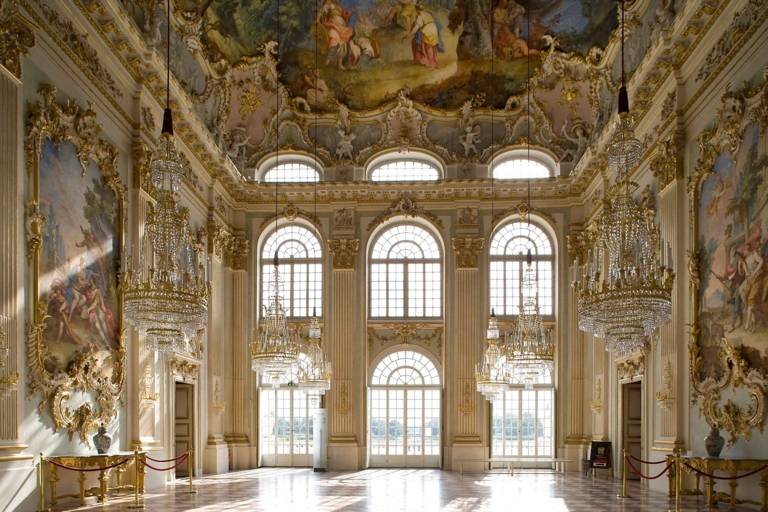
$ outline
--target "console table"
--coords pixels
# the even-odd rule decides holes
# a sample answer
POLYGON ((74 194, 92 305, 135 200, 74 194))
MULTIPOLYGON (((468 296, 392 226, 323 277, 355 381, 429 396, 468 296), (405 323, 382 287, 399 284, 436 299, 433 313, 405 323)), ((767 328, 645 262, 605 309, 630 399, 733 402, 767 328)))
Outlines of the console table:
MULTIPOLYGON (((81 506, 85 504, 85 498, 89 496, 97 496, 99 503, 105 503, 108 492, 134 490, 134 485, 124 483, 124 473, 130 469, 129 475, 134 475, 135 452, 117 452, 108 454, 84 455, 63 455, 49 456, 44 459, 49 469, 50 506, 55 506, 60 498, 70 497, 79 498, 81 506), (67 471, 54 464, 65 466, 79 473, 79 494, 67 494, 57 495, 57 483, 59 479, 59 470, 67 471), (98 486, 86 489, 86 476, 88 472, 98 473, 98 486), (107 468, 118 463, 128 458, 127 463, 113 468, 93 471, 96 468, 107 468), (111 485, 111 475, 115 475, 115 485, 111 485)), ((138 470, 138 491, 143 494, 144 488, 144 464, 140 464, 138 470)), ((139 452, 138 456, 142 461, 146 461, 146 452, 139 452)))
MULTIPOLYGON (((750 503, 760 505, 762 512, 768 512, 768 466, 768 459, 729 459, 721 458, 689 457, 681 456, 680 461, 683 474, 692 474, 695 478, 696 484, 695 489, 684 489, 682 494, 704 494, 708 508, 712 508, 718 503, 727 503, 733 506, 742 503, 750 503), (760 486, 762 490, 762 502, 738 499, 736 493, 739 480, 730 480, 724 481, 730 488, 730 493, 715 491, 716 479, 704 476, 689 468, 685 464, 695 469, 711 475, 732 477, 767 467, 758 473, 760 477, 760 486), (700 479, 705 478, 705 489, 703 493, 700 488, 700 479)), ((674 496, 675 465, 673 465, 668 473, 669 495, 674 496)), ((675 460, 675 455, 667 455, 667 463, 675 460)))

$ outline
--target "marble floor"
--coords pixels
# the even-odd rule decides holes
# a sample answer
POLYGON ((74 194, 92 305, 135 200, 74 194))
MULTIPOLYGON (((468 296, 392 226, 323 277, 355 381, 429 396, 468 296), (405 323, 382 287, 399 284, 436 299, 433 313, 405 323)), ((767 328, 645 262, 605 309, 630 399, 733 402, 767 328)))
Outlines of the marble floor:
MULTIPOLYGON (((196 494, 186 494, 186 479, 160 492, 148 493, 145 497, 145 511, 264 511, 285 512, 378 511, 450 512, 467 511, 542 512, 665 511, 671 508, 666 495, 642 489, 636 484, 630 484, 631 499, 616 499, 621 484, 601 478, 594 479, 575 474, 559 475, 550 473, 518 474, 511 476, 502 473, 465 475, 435 470, 369 470, 341 473, 315 473, 310 469, 286 468, 263 468, 195 479, 196 494)), ((127 510, 130 502, 125 498, 113 498, 108 504, 87 506, 70 510, 93 510, 108 511, 127 510)), ((682 511, 704 511, 706 507, 701 498, 685 496, 682 511)), ((722 510, 756 510, 752 508, 730 508, 721 505, 722 510)))

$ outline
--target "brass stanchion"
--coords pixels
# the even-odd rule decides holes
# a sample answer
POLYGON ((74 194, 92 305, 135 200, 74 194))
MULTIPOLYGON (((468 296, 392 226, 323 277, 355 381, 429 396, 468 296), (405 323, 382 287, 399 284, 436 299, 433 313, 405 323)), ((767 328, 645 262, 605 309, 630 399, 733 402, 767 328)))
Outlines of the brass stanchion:
POLYGON ((193 488, 193 480, 194 464, 193 453, 194 455, 193 449, 190 449, 188 454, 187 461, 188 466, 189 488, 187 492, 189 494, 196 494, 197 490, 193 488))
POLYGON ((128 509, 143 509, 144 507, 143 502, 139 503, 139 464, 141 463, 139 459, 138 451, 136 448, 134 451, 134 475, 135 479, 134 486, 134 503, 128 505, 128 509))
POLYGON ((37 471, 38 480, 39 496, 39 512, 48 512, 45 506, 44 466, 44 456, 42 452, 40 452, 40 460, 38 464, 37 471))
POLYGON ((628 465, 627 454, 626 449, 623 449, 622 477, 622 493, 617 495, 617 498, 631 498, 628 494, 627 482, 628 470, 628 465))
POLYGON ((676 483, 675 502, 675 512, 680 512, 681 510, 682 478, 683 480, 681 458, 679 450, 675 455, 675 460, 676 478, 675 485, 676 483))

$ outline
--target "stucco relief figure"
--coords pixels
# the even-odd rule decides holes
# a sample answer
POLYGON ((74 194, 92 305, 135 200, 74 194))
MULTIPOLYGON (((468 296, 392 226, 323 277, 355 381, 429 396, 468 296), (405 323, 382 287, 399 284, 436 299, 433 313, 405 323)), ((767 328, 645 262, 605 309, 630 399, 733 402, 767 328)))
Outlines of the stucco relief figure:
POLYGON ((338 130, 339 140, 336 149, 335 154, 338 159, 353 160, 353 150, 354 152, 353 142, 356 137, 356 135, 346 130, 340 128, 338 130))
POLYGON ((471 126, 465 126, 465 132, 460 137, 460 142, 464 150, 464 156, 469 157, 470 155, 478 153, 476 144, 480 142, 480 133, 479 135, 480 128, 478 124, 473 127, 471 126))

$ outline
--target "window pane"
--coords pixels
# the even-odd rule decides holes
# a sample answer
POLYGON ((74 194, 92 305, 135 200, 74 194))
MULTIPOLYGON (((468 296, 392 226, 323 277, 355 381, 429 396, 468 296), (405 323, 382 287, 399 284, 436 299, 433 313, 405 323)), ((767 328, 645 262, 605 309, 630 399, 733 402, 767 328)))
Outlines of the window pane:
POLYGON ((439 317, 442 313, 442 276, 441 251, 435 238, 426 230, 420 226, 409 224, 399 224, 381 233, 372 247, 369 282, 370 306, 370 317, 439 317))
POLYGON ((312 231, 300 225, 288 225, 279 228, 266 239, 261 252, 262 258, 262 305, 266 307, 272 299, 274 283, 274 254, 278 255, 279 261, 280 297, 288 317, 309 317, 315 310, 318 316, 322 316, 322 251, 319 239, 312 231))
POLYGON ((536 179, 549 178, 551 175, 550 170, 543 164, 535 160, 529 160, 525 158, 513 158, 502 162, 496 165, 493 170, 493 175, 495 179, 509 180, 520 179, 536 179))
POLYGON ((404 159, 399 159, 386 162, 376 167, 371 173, 370 177, 371 181, 383 182, 400 181, 398 182, 413 181, 435 181, 439 179, 440 173, 437 167, 432 164, 422 160, 404 159))
POLYGON ((274 166, 264 173, 262 181, 269 183, 279 182, 286 183, 293 182, 297 183, 304 182, 314 182, 319 181, 319 174, 316 169, 302 162, 285 162, 278 165, 274 166))

